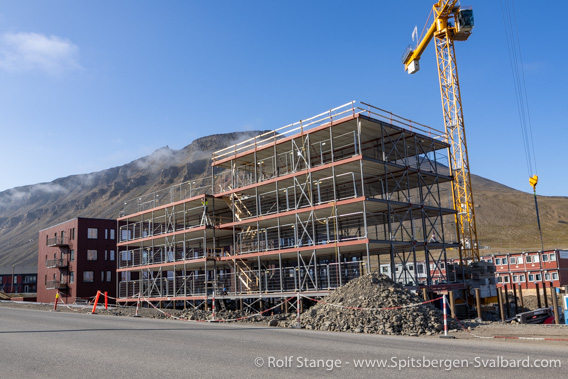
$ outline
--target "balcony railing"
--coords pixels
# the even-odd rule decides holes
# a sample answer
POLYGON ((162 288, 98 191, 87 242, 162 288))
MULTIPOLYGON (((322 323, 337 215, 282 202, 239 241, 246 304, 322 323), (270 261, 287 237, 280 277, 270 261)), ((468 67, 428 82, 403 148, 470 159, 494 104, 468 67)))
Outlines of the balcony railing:
POLYGON ((53 281, 47 281, 46 284, 46 289, 63 289, 67 288, 67 282, 65 281, 63 282, 55 280, 53 281))
POLYGON ((49 268, 64 268, 68 267, 69 263, 67 260, 63 259, 54 259, 50 260, 47 260, 46 263, 46 267, 49 268))
POLYGON ((57 237, 49 238, 47 240, 47 246, 51 247, 56 246, 65 246, 69 245, 69 240, 67 236, 59 236, 61 237, 57 237))

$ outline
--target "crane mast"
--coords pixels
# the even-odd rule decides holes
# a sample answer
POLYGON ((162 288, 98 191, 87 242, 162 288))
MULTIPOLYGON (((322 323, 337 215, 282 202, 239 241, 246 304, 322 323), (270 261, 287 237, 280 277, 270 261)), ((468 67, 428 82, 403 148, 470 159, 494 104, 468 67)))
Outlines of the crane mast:
POLYGON ((456 212, 456 230, 460 243, 460 263, 465 264, 468 260, 479 261, 479 250, 477 239, 474 204, 470 173, 464 121, 454 45, 454 41, 460 41, 467 40, 473 27, 473 14, 471 9, 467 9, 456 6, 457 0, 439 0, 433 7, 434 19, 427 32, 415 48, 409 47, 403 56, 403 63, 408 73, 413 74, 419 70, 419 60, 422 53, 433 38, 435 44, 444 121, 445 129, 450 147, 450 173, 454 178, 452 185, 453 206, 456 212))

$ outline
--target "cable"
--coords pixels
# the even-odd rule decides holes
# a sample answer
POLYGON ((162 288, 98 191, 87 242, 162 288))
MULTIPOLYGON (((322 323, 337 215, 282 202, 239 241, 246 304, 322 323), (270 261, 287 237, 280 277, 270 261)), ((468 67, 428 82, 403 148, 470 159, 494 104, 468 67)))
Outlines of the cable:
POLYGON ((518 29, 513 1, 509 0, 500 0, 505 31, 509 61, 513 76, 513 80, 517 105, 517 111, 519 118, 527 168, 529 176, 538 175, 532 130, 532 126, 523 63, 518 34, 518 29))

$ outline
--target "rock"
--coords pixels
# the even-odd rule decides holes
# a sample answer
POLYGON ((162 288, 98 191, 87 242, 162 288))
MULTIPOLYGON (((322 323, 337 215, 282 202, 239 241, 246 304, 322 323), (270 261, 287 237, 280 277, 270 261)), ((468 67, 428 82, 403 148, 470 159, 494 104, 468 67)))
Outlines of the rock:
POLYGON ((270 320, 268 323, 269 326, 274 327, 278 326, 279 322, 276 320, 270 320))

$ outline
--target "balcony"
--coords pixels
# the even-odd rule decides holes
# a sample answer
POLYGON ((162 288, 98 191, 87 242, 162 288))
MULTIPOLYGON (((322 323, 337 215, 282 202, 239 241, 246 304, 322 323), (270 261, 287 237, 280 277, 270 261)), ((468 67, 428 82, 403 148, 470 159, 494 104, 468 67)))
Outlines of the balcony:
POLYGON ((69 240, 67 236, 61 236, 59 237, 48 238, 47 241, 47 245, 48 247, 67 246, 69 245, 69 240))
POLYGON ((65 289, 67 288, 67 284, 68 283, 55 280, 51 281, 47 281, 46 284, 46 289, 65 289))
POLYGON ((46 267, 49 268, 67 268, 69 264, 70 263, 66 260, 62 258, 61 259, 57 259, 47 260, 46 263, 46 267))

